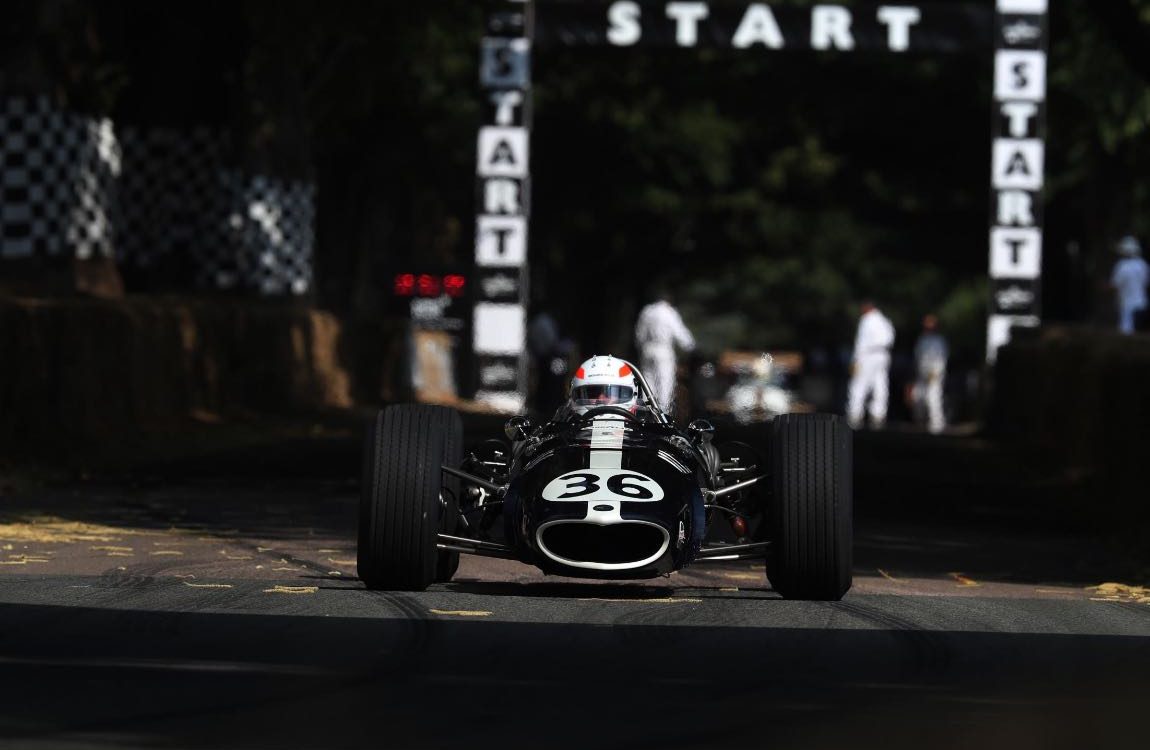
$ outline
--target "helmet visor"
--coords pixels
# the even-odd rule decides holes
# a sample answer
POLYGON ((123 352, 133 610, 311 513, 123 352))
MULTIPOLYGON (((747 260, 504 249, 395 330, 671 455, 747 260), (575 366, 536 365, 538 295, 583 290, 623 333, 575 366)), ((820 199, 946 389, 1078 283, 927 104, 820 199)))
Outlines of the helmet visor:
POLYGON ((571 398, 575 406, 589 406, 623 404, 632 401, 636 392, 632 386, 618 385, 584 385, 572 389, 571 398))

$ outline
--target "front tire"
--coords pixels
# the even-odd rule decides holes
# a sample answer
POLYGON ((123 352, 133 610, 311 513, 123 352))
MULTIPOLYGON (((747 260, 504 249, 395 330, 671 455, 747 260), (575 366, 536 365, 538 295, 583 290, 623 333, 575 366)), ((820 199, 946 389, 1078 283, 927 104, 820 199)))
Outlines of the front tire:
POLYGON ((359 577, 369 589, 421 591, 435 581, 455 573, 449 557, 446 561, 437 547, 437 534, 441 531, 453 531, 457 516, 444 510, 456 506, 457 498, 445 491, 441 465, 459 465, 462 446, 462 425, 458 413, 446 407, 408 404, 387 407, 378 414, 367 433, 363 478, 361 490, 357 564, 359 577))
POLYGON ((821 414, 784 414, 773 421, 770 449, 772 492, 769 511, 771 543, 766 572, 774 589, 787 599, 840 600, 852 584, 853 525, 852 513, 852 431, 840 416, 821 414))

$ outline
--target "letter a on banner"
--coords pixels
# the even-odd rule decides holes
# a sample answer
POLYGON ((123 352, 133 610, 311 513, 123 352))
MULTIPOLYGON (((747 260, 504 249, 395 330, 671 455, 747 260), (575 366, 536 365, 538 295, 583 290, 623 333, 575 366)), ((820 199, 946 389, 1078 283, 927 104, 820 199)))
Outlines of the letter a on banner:
POLYGON ((478 159, 478 175, 485 177, 525 177, 528 172, 528 155, 527 132, 524 128, 492 126, 482 128, 479 136, 478 159))
POLYGON ((769 6, 758 3, 749 5, 732 40, 732 46, 738 49, 744 49, 756 44, 761 44, 770 49, 782 49, 785 45, 784 37, 769 6))

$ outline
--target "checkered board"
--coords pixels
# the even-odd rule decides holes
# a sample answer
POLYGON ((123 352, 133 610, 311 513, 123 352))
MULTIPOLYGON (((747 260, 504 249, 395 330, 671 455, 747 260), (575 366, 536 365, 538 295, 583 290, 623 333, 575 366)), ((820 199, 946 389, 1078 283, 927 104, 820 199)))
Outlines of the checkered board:
POLYGON ((81 258, 114 255, 115 184, 121 168, 119 148, 110 121, 83 117, 58 111, 44 98, 0 98, 0 187, 2 191, 0 217, 0 258, 66 254, 81 258))
POLYGON ((56 109, 46 97, 0 99, 0 183, 4 192, 0 212, 0 259, 42 255, 86 258, 102 254, 144 275, 172 255, 185 257, 194 270, 190 283, 199 288, 236 289, 264 295, 307 294, 313 286, 315 187, 308 183, 253 175, 229 167, 230 143, 222 133, 205 129, 115 129, 110 120, 88 118, 56 109))
MULTIPOLYGON (((238 273, 242 284, 262 294, 304 294, 310 291, 313 283, 312 261, 314 244, 315 200, 315 186, 304 183, 227 172, 224 177, 232 209, 226 221, 230 239, 228 246, 239 250, 230 256, 238 259, 238 273)), ((205 262, 205 268, 211 268, 213 264, 205 262)))

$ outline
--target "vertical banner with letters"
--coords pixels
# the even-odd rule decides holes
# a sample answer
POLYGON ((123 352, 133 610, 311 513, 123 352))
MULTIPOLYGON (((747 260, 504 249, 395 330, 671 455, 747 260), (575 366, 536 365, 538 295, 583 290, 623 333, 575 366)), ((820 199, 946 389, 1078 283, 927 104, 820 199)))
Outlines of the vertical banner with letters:
POLYGON ((987 361, 994 362, 998 348, 1009 341, 1012 328, 1040 325, 1043 234, 1042 190, 1044 185, 1046 73, 1047 65, 1047 0, 998 0, 995 39, 993 136, 989 274, 991 294, 987 333, 987 361))
POLYGON ((987 331, 987 360, 993 362, 998 348, 1009 340, 1012 328, 1037 326, 1041 318, 1041 292, 1048 0, 995 0, 995 14, 983 3, 896 3, 874 2, 798 4, 709 0, 538 0, 540 14, 536 20, 536 0, 502 0, 505 9, 491 14, 482 47, 481 78, 488 115, 478 137, 478 216, 476 225, 473 342, 478 389, 475 397, 508 412, 520 409, 525 399, 526 370, 525 341, 529 181, 531 57, 534 46, 595 47, 705 47, 763 52, 790 50, 886 51, 892 53, 951 53, 985 49, 993 34, 994 64, 994 102, 989 271, 991 294, 987 331))
POLYGON ((485 118, 477 140, 477 191, 478 213, 476 222, 473 327, 473 348, 476 384, 476 400, 503 412, 521 412, 526 398, 527 358, 525 348, 526 326, 529 181, 532 0, 505 0, 506 6, 490 14, 481 48, 480 82, 485 103, 485 118))

